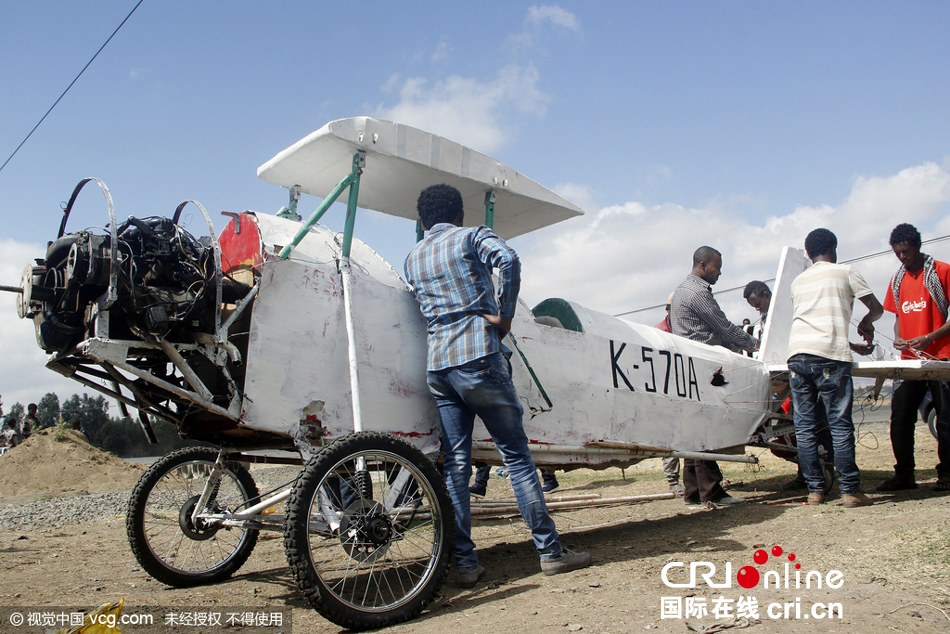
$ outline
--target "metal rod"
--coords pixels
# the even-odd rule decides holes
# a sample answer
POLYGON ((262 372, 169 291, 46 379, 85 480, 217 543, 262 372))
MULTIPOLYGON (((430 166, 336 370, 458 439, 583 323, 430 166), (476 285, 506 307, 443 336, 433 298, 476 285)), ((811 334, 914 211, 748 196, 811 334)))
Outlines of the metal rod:
POLYGON ((616 442, 600 441, 591 441, 587 446, 631 451, 631 453, 652 454, 651 457, 671 457, 687 459, 737 462, 757 464, 759 458, 752 456, 689 451, 681 451, 616 442))
POLYGON ((260 280, 256 280, 253 286, 246 296, 237 303, 234 310, 227 319, 221 326, 222 331, 227 334, 234 323, 240 316, 260 290, 260 280))
MULTIPOLYGON (((596 499, 556 502, 547 502, 547 510, 565 510, 645 502, 666 499, 672 499, 676 497, 673 493, 656 494, 596 499)), ((486 516, 516 514, 520 512, 516 504, 505 506, 480 507, 473 505, 470 512, 472 516, 486 516)), ((431 511, 421 511, 412 516, 417 520, 431 520, 431 511)))
POLYGON ((271 497, 264 500, 256 505, 249 508, 239 513, 232 514, 231 517, 240 519, 251 515, 258 515, 262 511, 289 498, 291 491, 289 487, 271 497))
POLYGON ((526 357, 517 344, 517 338, 510 333, 507 339, 513 346, 518 353, 530 375, 537 387, 540 394, 544 400, 547 406, 547 409, 541 411, 549 411, 553 408, 553 404, 536 374, 533 368, 526 357))
POLYGON ((116 385, 121 385, 130 390, 135 398, 135 404, 133 405, 138 411, 141 417, 143 412, 152 414, 178 427, 182 422, 182 418, 176 418, 167 407, 164 407, 150 401, 143 393, 144 391, 132 381, 123 375, 110 363, 103 362, 101 365, 114 379, 116 385))
MULTIPOLYGON (((580 500, 601 499, 601 495, 594 493, 588 494, 549 496, 545 496, 545 500, 551 502, 563 502, 580 500)), ((472 506, 507 505, 517 504, 516 500, 512 498, 504 498, 500 499, 482 499, 473 503, 472 506)))
MULTIPOLYGON (((225 527, 232 527, 252 530, 265 531, 283 532, 283 524, 279 524, 265 523, 253 520, 242 520, 224 519, 222 520, 213 520, 215 524, 225 527)), ((280 520, 281 516, 274 515, 272 516, 266 516, 280 520)))
POLYGON ((344 256, 340 264, 343 286, 346 333, 347 331, 348 354, 354 432, 359 432, 363 430, 362 424, 360 400, 360 388, 358 372, 358 360, 356 354, 356 342, 355 327, 352 304, 352 295, 351 272, 349 257, 344 256))
MULTIPOLYGON (((354 432, 363 431, 360 398, 360 385, 359 381, 352 287, 352 273, 350 259, 350 253, 355 224, 359 192, 360 175, 365 164, 365 153, 359 152, 353 156, 353 173, 354 177, 350 187, 340 262, 340 272, 342 277, 345 318, 345 324, 347 333, 348 355, 354 432)), ((358 468, 362 469, 361 461, 358 461, 358 468)))
POLYGON ((77 372, 69 377, 78 382, 118 401, 122 404, 137 408, 136 402, 116 391, 107 388, 91 380, 87 379, 77 372))
POLYGON ((485 199, 485 224, 488 228, 493 229, 494 219, 494 205, 496 198, 496 194, 493 189, 486 192, 485 199))
MULTIPOLYGON (((582 446, 546 444, 533 444, 528 447, 533 454, 558 453, 579 455, 588 454, 620 458, 634 458, 645 459, 661 457, 673 457, 689 459, 709 460, 757 464, 759 459, 753 456, 699 452, 677 451, 669 449, 606 441, 591 441, 582 446)), ((497 461, 496 448, 493 442, 485 441, 475 441, 472 450, 491 452, 495 458, 488 458, 486 462, 497 461)), ((543 459, 535 461, 538 466, 569 464, 573 466, 585 467, 588 465, 577 463, 564 463, 548 462, 543 459)), ((479 459, 486 459, 480 455, 479 459)))
POLYGON ((159 339, 158 342, 165 353, 176 367, 182 374, 195 391, 204 399, 211 401, 213 397, 210 391, 174 347, 174 346, 164 339, 159 339))
POLYGON ((292 251, 309 231, 320 219, 346 188, 350 185, 352 181, 357 175, 355 170, 338 183, 338 184, 328 195, 314 213, 300 227, 294 237, 288 245, 284 246, 279 255, 283 259, 287 259, 292 251))
POLYGON ((349 259, 354 231, 359 193, 360 179, 362 169, 365 164, 365 153, 359 152, 353 156, 353 162, 347 207, 347 215, 345 221, 342 249, 342 256, 349 259))
POLYGON ((191 514, 192 525, 197 526, 198 519, 207 505, 213 495, 217 495, 219 488, 219 483, 224 473, 227 469, 227 462, 223 447, 219 452, 210 474, 202 492, 191 514))
MULTIPOLYGON (((114 362, 113 365, 118 368, 130 373, 156 386, 175 394, 204 408, 211 412, 222 416, 230 420, 239 420, 239 418, 227 410, 215 404, 209 400, 201 398, 198 394, 188 391, 180 387, 163 380, 159 379, 149 372, 144 371, 127 363, 114 362)), ((104 360, 96 359, 97 361, 104 362, 104 360)))
POLYGON ((180 203, 175 212, 173 219, 177 232, 182 230, 178 224, 181 213, 187 204, 191 203, 197 206, 205 220, 212 246, 215 269, 215 338, 218 343, 225 341, 226 337, 221 330, 221 314, 223 290, 223 277, 221 257, 221 246, 214 228, 214 223, 207 211, 198 201, 188 199, 180 203))
POLYGON ((83 179, 77 184, 64 210, 62 219, 57 238, 65 236, 65 229, 70 212, 80 191, 89 182, 94 181, 99 185, 106 201, 109 216, 110 242, 109 246, 110 254, 110 284, 104 300, 102 296, 98 300, 98 307, 100 311, 108 310, 117 299, 118 269, 117 263, 118 253, 117 226, 114 206, 110 191, 104 182, 94 177, 88 177, 83 179))
MULTIPOLYGON (((676 498, 675 494, 669 493, 596 499, 559 502, 547 502, 546 506, 549 510, 577 509, 581 508, 643 502, 676 498)), ((520 512, 517 505, 499 507, 483 508, 471 507, 472 516, 481 515, 515 513, 520 512)))

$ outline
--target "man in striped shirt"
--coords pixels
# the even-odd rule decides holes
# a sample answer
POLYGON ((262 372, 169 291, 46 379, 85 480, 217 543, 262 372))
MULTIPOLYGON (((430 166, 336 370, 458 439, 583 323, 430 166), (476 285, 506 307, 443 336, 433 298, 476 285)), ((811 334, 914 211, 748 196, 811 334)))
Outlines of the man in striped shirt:
POLYGON ((405 262, 405 272, 428 323, 427 382, 439 408, 446 484, 453 502, 456 524, 455 559, 460 587, 473 587, 486 571, 478 562, 471 535, 470 501, 468 484, 471 474, 472 435, 475 415, 481 419, 504 459, 521 514, 531 530, 546 576, 590 566, 591 556, 585 552, 575 553, 562 547, 553 521, 549 516, 522 423, 523 410, 511 379, 510 353, 500 342, 510 329, 520 286, 520 263, 516 253, 487 226, 463 228, 464 213, 461 195, 456 188, 443 184, 423 189, 416 206, 428 235, 412 249, 405 262), (493 268, 498 270, 498 292, 496 297, 492 280, 493 268))
POLYGON ((817 449, 817 430, 822 418, 818 405, 819 399, 823 404, 833 441, 835 462, 844 507, 868 506, 872 503, 860 490, 860 473, 855 461, 855 443, 852 416, 853 387, 851 374, 852 350, 867 354, 869 349, 849 343, 849 326, 855 297, 867 306, 868 312, 858 325, 858 333, 871 345, 874 333, 873 323, 883 315, 883 308, 861 275, 854 267, 837 263, 837 237, 828 229, 816 229, 806 236, 805 249, 814 264, 796 277, 791 286, 793 317, 788 346, 789 380, 792 392, 793 416, 800 466, 809 490, 809 504, 824 503, 824 479, 817 449))

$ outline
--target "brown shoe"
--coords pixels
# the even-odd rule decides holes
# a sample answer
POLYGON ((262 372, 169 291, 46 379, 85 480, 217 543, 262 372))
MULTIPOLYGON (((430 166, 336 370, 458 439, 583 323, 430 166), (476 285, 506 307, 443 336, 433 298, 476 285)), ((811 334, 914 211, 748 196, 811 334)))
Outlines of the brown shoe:
POLYGON ((854 493, 846 493, 842 494, 843 507, 850 508, 859 507, 872 505, 874 502, 861 492, 856 492, 854 493))
POLYGON ((807 503, 810 505, 814 505, 823 504, 825 500, 824 494, 820 492, 810 492, 808 496, 807 503))

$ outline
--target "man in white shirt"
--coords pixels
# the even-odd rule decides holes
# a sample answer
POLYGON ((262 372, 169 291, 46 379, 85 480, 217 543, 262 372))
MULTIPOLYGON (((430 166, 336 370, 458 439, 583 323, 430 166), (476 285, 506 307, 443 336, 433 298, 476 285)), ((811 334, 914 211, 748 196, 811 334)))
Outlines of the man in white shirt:
POLYGON ((855 297, 867 306, 868 312, 858 325, 858 332, 869 344, 873 341, 874 323, 883 313, 883 308, 860 273, 853 267, 837 263, 837 238, 828 229, 816 229, 805 238, 805 250, 814 263, 792 282, 793 320, 789 339, 788 362, 799 463, 809 490, 808 503, 819 504, 824 502, 824 480, 817 449, 817 427, 822 422, 818 405, 819 399, 823 404, 833 441, 836 466, 844 507, 868 506, 872 503, 860 490, 860 473, 855 461, 855 445, 852 415, 853 386, 851 376, 852 350, 867 354, 869 350, 849 343, 849 326, 855 297))

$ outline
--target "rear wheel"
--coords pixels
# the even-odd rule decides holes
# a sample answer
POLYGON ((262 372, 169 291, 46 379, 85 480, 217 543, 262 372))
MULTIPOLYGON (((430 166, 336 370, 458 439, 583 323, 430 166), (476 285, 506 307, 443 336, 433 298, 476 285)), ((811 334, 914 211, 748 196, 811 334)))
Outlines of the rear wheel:
POLYGON ((416 448, 391 436, 377 433, 358 433, 338 440, 309 461, 292 490, 284 526, 286 555, 299 589, 324 617, 345 628, 362 629, 383 627, 415 617, 429 604, 444 582, 454 544, 454 522, 452 508, 444 482, 432 462, 416 448))
MULTIPOLYGON (((219 452, 211 448, 197 447, 182 449, 168 454, 149 468, 139 481, 130 499, 127 517, 127 533, 132 550, 142 567, 154 578, 168 585, 182 587, 213 583, 227 579, 246 562, 258 539, 258 531, 203 522, 193 523, 191 516, 214 467, 219 452)), ((249 500, 258 496, 258 490, 249 472, 240 464, 232 462, 228 465, 205 508, 212 513, 230 513, 249 500)))
POLYGON ((927 422, 928 428, 933 437, 936 439, 938 436, 936 424, 937 424, 937 413, 935 407, 931 407, 927 416, 927 422))
POLYGON ((827 495, 832 489, 836 481, 836 470, 833 463, 822 463, 822 470, 824 478, 824 487, 823 492, 827 495))

